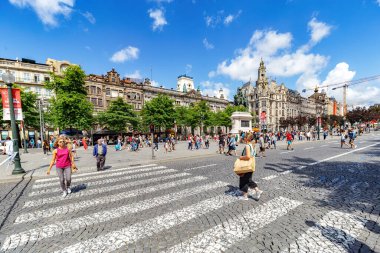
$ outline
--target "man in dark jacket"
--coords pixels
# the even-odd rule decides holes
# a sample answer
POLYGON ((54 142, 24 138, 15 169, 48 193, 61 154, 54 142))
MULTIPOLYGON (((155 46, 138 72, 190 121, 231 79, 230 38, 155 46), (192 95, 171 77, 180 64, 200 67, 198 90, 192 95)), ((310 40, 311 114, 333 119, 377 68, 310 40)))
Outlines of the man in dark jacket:
POLYGON ((94 146, 93 155, 97 160, 97 171, 99 171, 103 170, 105 162, 105 160, 107 152, 107 146, 104 144, 103 144, 101 139, 99 139, 98 142, 98 144, 94 146))

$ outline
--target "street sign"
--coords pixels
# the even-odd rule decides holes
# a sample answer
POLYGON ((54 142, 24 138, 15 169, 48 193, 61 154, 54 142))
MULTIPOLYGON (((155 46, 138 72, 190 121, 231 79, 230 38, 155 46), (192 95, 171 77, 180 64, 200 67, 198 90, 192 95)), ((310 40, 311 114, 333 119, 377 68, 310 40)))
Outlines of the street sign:
MULTIPOLYGON (((14 107, 15 119, 19 121, 23 120, 22 110, 21 97, 20 89, 16 89, 14 88, 12 89, 13 103, 14 107)), ((3 114, 3 120, 11 120, 10 116, 10 112, 8 96, 8 89, 6 88, 0 88, 1 96, 2 96, 3 114)))

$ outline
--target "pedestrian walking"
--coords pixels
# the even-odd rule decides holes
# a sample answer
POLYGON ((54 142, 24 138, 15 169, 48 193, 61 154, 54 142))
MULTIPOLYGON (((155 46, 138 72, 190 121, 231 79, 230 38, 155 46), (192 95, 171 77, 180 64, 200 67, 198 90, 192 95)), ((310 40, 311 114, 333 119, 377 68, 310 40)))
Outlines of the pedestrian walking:
MULTIPOLYGON (((250 190, 255 192, 251 196, 258 200, 259 200, 260 197, 263 192, 263 191, 259 189, 257 184, 253 181, 252 176, 253 176, 253 172, 248 172, 243 174, 239 174, 239 187, 240 191, 242 191, 243 195, 239 198, 242 200, 248 200, 248 191, 250 190)), ((246 144, 245 148, 243 150, 242 154, 239 159, 242 160, 250 160, 251 158, 255 159, 252 144, 249 142, 251 141, 249 137, 245 137, 244 139, 244 143, 246 144)))
POLYGON ((293 145, 292 147, 293 138, 292 134, 289 132, 286 133, 287 146, 287 150, 292 149, 290 150, 294 150, 293 145))
POLYGON ((106 158, 107 151, 107 147, 106 145, 102 143, 102 139, 99 139, 94 147, 93 151, 93 155, 96 159, 97 171, 100 171, 104 169, 104 166, 106 158))
POLYGON ((260 157, 266 157, 265 154, 265 143, 264 139, 263 134, 260 134, 259 140, 258 141, 259 147, 259 151, 260 157))
POLYGON ((58 175, 62 192, 62 197, 66 197, 67 195, 71 193, 71 175, 72 171, 75 167, 74 159, 72 154, 68 147, 67 148, 65 138, 59 137, 56 142, 57 149, 54 150, 51 162, 49 167, 47 171, 47 175, 50 175, 51 168, 55 163, 56 167, 57 175, 58 175))
POLYGON ((276 149, 276 137, 273 133, 272 136, 271 136, 273 148, 276 149))
POLYGON ((345 130, 341 130, 341 135, 340 133, 341 137, 341 148, 343 148, 343 144, 344 145, 348 147, 349 147, 351 146, 347 144, 346 141, 346 139, 349 137, 345 134, 345 130))
POLYGON ((220 135, 219 138, 219 153, 221 154, 225 153, 224 152, 226 142, 225 141, 225 137, 224 135, 220 135))
POLYGON ((87 141, 85 137, 82 138, 82 142, 85 152, 88 148, 87 141))
POLYGON ((9 136, 6 138, 5 147, 5 152, 8 157, 8 159, 13 159, 10 162, 13 162, 13 160, 15 158, 12 158, 14 154, 13 143, 13 142, 9 136))
POLYGON ((356 148, 357 147, 354 143, 356 137, 356 133, 355 133, 354 129, 352 129, 350 130, 349 131, 348 135, 349 139, 349 143, 352 149, 356 148))
POLYGON ((48 153, 50 150, 50 146, 47 140, 44 140, 43 143, 43 148, 44 154, 48 155, 48 153))

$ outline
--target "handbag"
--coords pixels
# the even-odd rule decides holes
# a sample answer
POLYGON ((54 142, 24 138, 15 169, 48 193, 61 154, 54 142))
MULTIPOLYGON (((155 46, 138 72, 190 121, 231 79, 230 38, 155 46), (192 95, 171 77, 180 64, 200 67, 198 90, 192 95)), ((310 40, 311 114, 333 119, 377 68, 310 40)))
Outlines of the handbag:
MULTIPOLYGON (((255 158, 251 156, 252 157, 248 160, 242 160, 238 158, 235 162, 234 167, 234 171, 237 175, 255 171, 255 158)), ((247 145, 250 146, 251 153, 254 153, 251 145, 247 145)), ((245 150, 244 148, 242 155, 243 157, 245 154, 245 150)))
POLYGON ((248 160, 244 160, 238 159, 235 161, 234 167, 234 171, 237 175, 242 174, 244 174, 250 172, 254 172, 255 170, 255 161, 254 157, 252 157, 248 160))
POLYGON ((72 174, 73 173, 76 173, 78 170, 77 166, 73 166, 71 169, 72 174))

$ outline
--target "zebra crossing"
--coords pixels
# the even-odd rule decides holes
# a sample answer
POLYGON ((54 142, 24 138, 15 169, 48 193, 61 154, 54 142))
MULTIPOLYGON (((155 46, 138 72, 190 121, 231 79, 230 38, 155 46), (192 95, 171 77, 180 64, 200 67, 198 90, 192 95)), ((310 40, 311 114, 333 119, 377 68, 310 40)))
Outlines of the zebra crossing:
MULTIPOLYGON (((121 168, 106 171, 73 175, 73 189, 78 186, 85 185, 65 198, 60 198, 58 178, 39 179, 35 181, 25 202, 14 219, 14 227, 1 243, 1 252, 21 251, 24 247, 31 252, 111 252, 125 249, 134 244, 182 227, 190 226, 189 223, 214 215, 217 221, 209 222, 184 238, 154 251, 167 252, 220 252, 233 251, 234 247, 263 228, 290 214, 305 204, 301 201, 281 196, 261 200, 250 204, 226 193, 229 182, 211 180, 204 176, 196 176, 190 171, 217 166, 217 163, 181 170, 155 164, 121 168), (49 250, 40 249, 38 245, 47 245, 50 240, 59 240, 59 238, 67 239, 60 244, 56 242, 49 245, 49 250), (93 231, 87 237, 75 238, 86 230, 93 231), (146 218, 135 220, 131 219, 145 213, 149 214, 146 218), (103 231, 97 231, 96 226, 108 227, 103 231), (220 218, 225 213, 225 218, 220 218)), ((297 239, 284 246, 283 252, 318 252, 339 252, 349 248, 365 229, 366 220, 351 214, 331 210, 320 220, 316 222, 297 239)), ((278 177, 272 175, 261 179, 268 181, 278 177)), ((278 174, 285 175, 292 172, 286 171, 278 174)))

